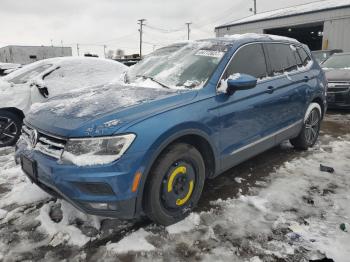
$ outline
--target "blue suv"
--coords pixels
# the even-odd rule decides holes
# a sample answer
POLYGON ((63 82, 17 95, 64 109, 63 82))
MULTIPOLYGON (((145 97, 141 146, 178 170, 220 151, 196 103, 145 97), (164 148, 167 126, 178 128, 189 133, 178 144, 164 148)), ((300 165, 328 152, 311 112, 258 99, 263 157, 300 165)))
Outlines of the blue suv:
POLYGON ((126 73, 120 83, 97 87, 90 90, 77 91, 54 98, 44 104, 35 104, 25 120, 22 135, 16 146, 16 160, 30 179, 44 190, 55 196, 64 198, 80 210, 90 214, 128 219, 145 215, 159 224, 168 225, 183 219, 198 202, 206 179, 213 178, 236 165, 288 139, 297 149, 306 149, 314 145, 318 137, 321 122, 326 109, 326 82, 324 74, 306 46, 292 39, 266 35, 249 34, 174 44, 160 49, 146 57, 126 73))

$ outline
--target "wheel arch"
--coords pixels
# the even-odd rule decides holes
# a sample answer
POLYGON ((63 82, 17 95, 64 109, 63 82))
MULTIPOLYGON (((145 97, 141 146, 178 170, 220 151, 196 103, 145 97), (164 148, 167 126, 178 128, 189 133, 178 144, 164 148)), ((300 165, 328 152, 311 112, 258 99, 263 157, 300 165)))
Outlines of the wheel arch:
POLYGON ((19 109, 14 107, 6 107, 4 108, 0 108, 0 112, 3 111, 10 112, 15 114, 19 116, 20 118, 21 116, 22 121, 25 117, 25 116, 22 110, 19 109))
POLYGON ((321 111, 322 116, 321 117, 323 118, 326 112, 324 111, 326 111, 326 107, 324 103, 324 99, 321 98, 323 97, 317 96, 313 98, 310 103, 316 103, 320 105, 321 109, 322 113, 321 111))

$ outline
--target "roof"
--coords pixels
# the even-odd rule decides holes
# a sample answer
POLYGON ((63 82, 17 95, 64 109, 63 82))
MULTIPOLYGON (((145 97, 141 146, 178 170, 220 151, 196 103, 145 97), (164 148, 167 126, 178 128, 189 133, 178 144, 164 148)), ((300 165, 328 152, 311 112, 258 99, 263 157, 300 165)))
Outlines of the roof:
POLYGON ((204 41, 217 41, 228 42, 232 43, 238 41, 248 42, 253 41, 260 41, 267 42, 274 41, 281 42, 300 43, 299 41, 293 38, 286 37, 282 36, 266 34, 249 33, 245 33, 245 34, 226 35, 222 37, 219 37, 201 40, 204 41))
POLYGON ((350 7, 350 0, 322 0, 324 1, 319 1, 301 5, 293 6, 281 9, 274 10, 260 13, 227 23, 216 27, 216 29, 219 28, 238 25, 246 24, 261 21, 271 20, 304 14, 314 13, 324 11, 338 9, 346 7, 350 7))

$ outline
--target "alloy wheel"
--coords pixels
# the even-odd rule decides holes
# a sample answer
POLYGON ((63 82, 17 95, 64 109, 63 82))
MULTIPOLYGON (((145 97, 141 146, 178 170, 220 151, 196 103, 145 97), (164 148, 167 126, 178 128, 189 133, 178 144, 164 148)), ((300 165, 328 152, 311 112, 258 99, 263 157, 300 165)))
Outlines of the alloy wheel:
POLYGON ((0 145, 10 144, 12 142, 16 139, 16 136, 18 132, 17 126, 15 122, 15 121, 8 117, 6 117, 0 116, 0 145))
POLYGON ((317 109, 313 109, 310 113, 305 123, 305 137, 306 141, 309 145, 313 145, 317 139, 320 127, 320 118, 319 113, 317 109))

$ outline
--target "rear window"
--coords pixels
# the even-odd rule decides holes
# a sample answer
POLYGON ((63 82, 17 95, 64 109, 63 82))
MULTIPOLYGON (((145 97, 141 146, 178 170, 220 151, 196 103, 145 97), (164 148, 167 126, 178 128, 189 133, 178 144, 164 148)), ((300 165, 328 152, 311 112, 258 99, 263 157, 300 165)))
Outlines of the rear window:
POLYGON ((255 77, 261 79, 267 76, 267 70, 264 52, 261 44, 250 44, 239 49, 233 58, 224 75, 224 79, 227 79, 231 75, 238 73, 242 73, 250 75, 255 77))
POLYGON ((268 52, 270 60, 271 68, 271 75, 273 76, 280 75, 286 72, 290 72, 295 70, 298 68, 297 63, 297 59, 295 53, 295 48, 293 45, 285 44, 276 44, 272 43, 270 44, 266 44, 266 48, 268 52))

